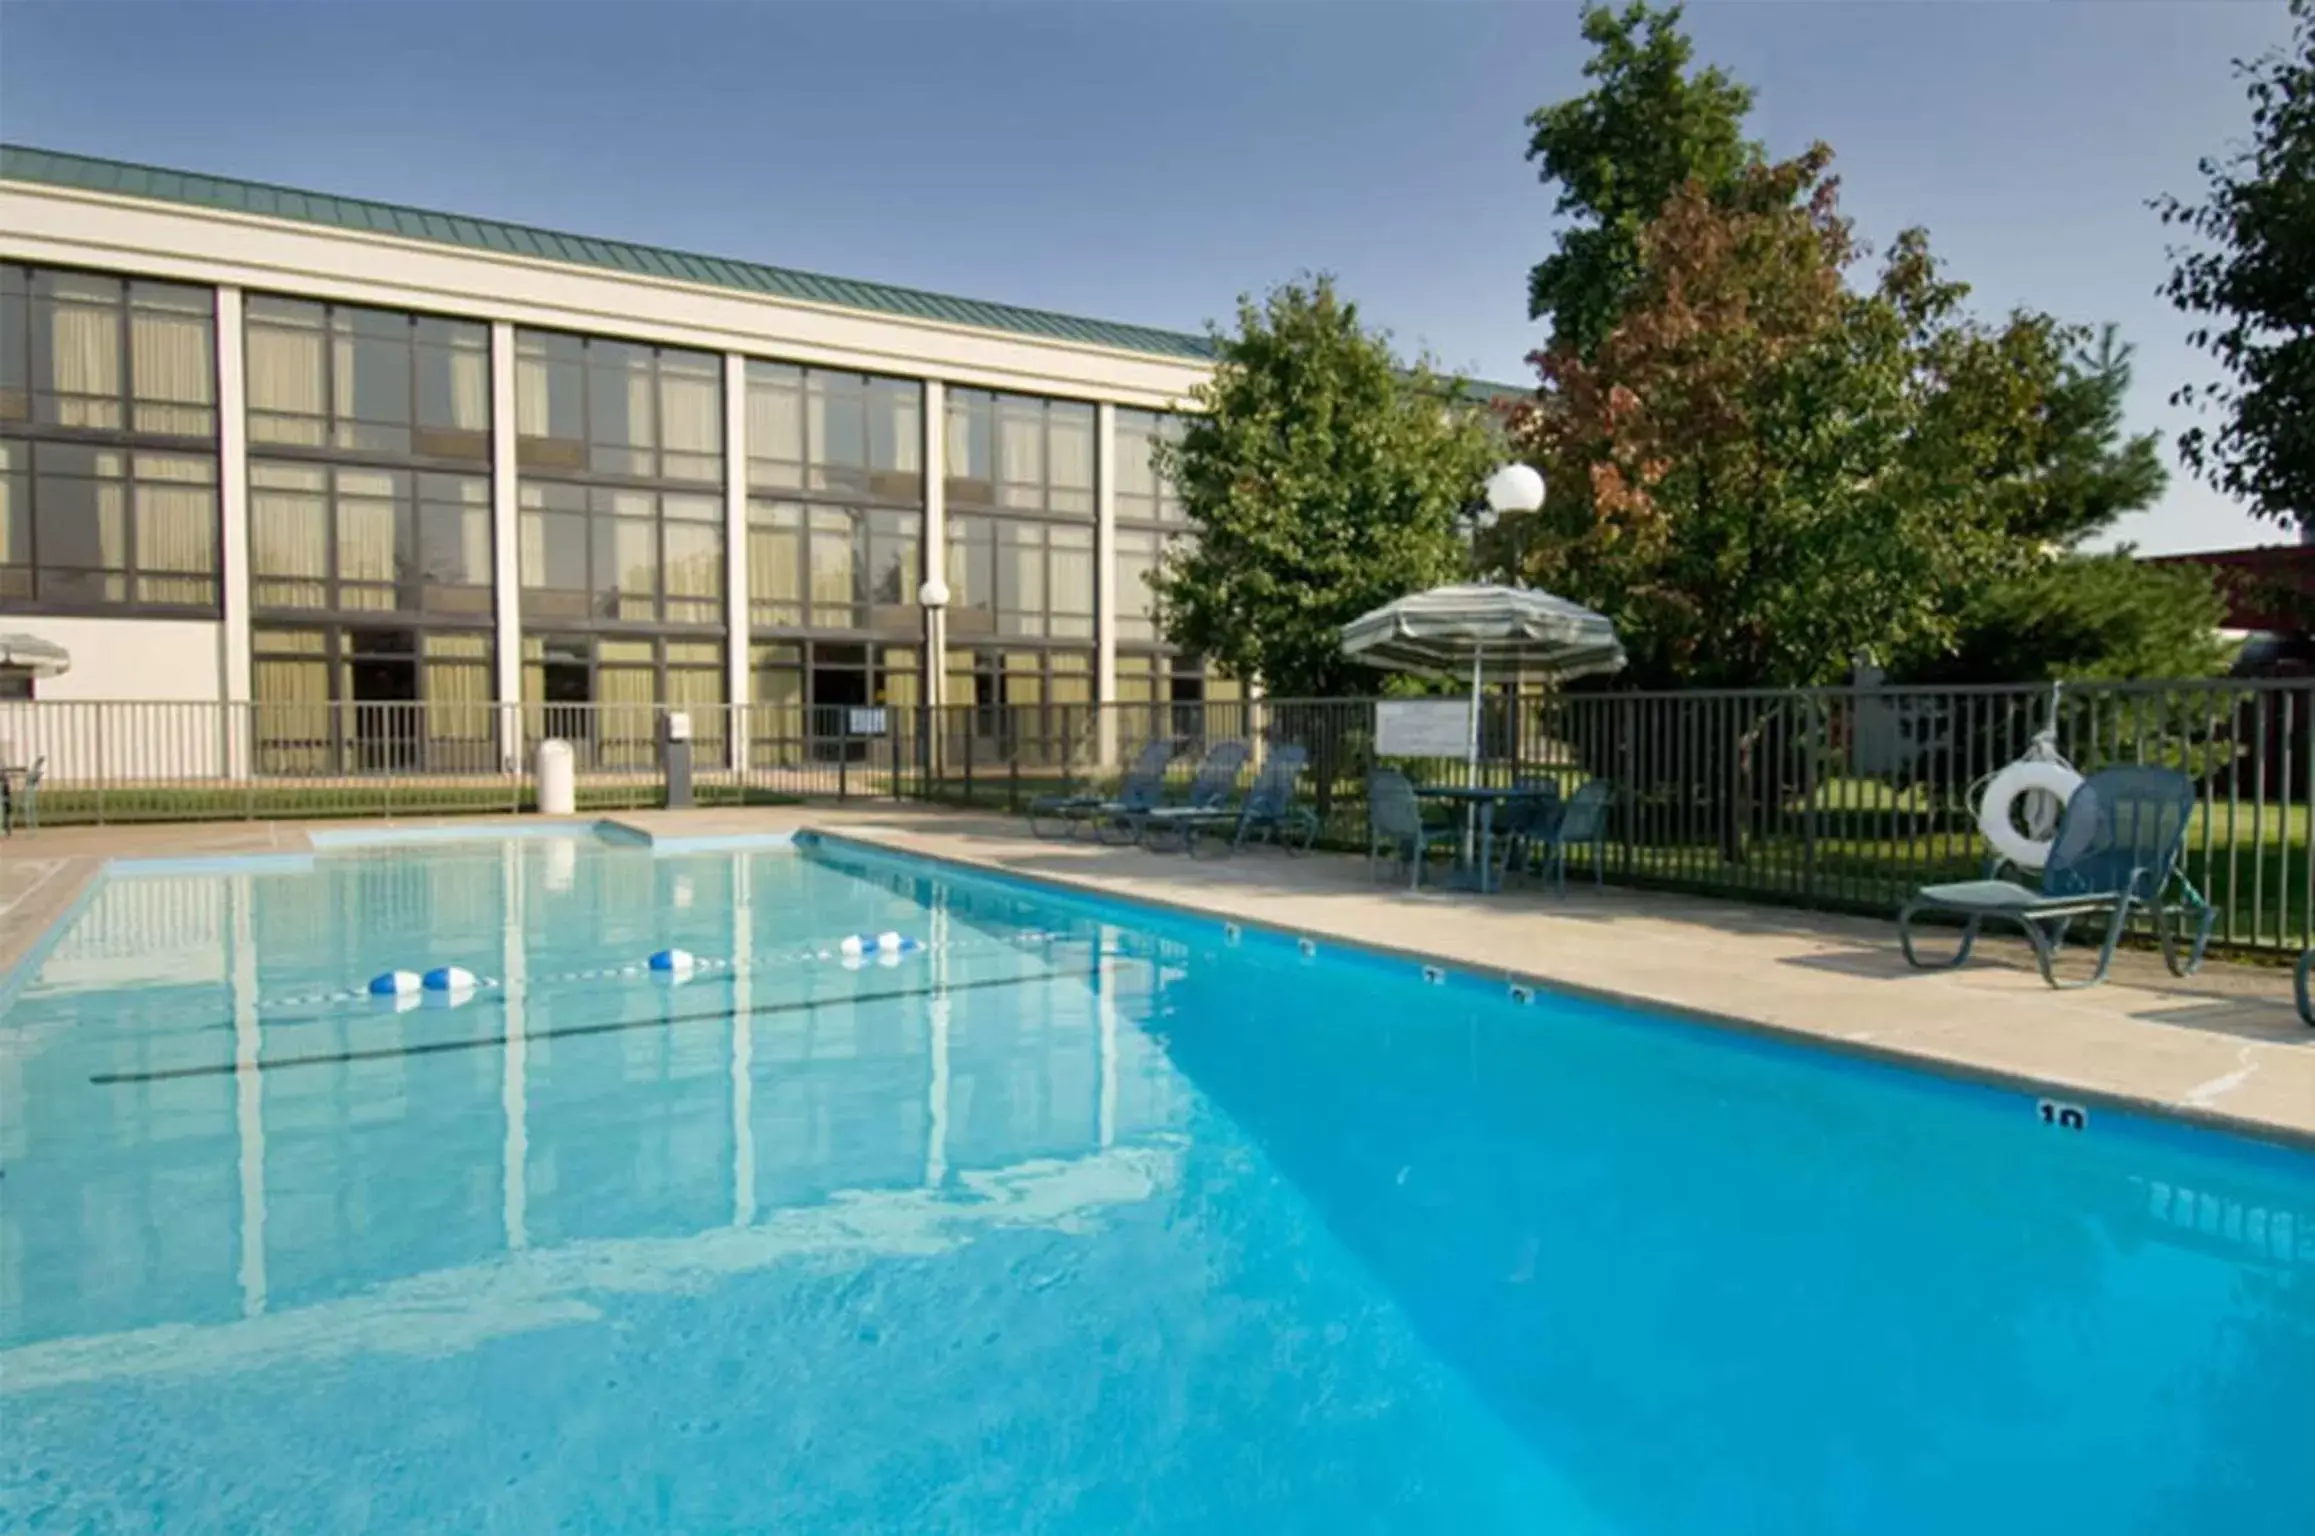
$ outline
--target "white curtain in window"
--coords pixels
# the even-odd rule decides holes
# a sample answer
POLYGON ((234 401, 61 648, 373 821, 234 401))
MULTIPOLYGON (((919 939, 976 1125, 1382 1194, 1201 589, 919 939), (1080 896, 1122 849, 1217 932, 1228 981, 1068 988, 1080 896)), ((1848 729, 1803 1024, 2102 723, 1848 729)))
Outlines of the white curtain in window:
POLYGON ((488 584, 492 567, 492 531, 490 511, 486 508, 468 507, 462 511, 460 518, 460 566, 458 574, 462 580, 476 584, 488 584))
POLYGON ((855 601, 857 574, 852 514, 844 511, 815 508, 811 513, 810 565, 812 602, 817 606, 847 607, 855 601))
POLYGON ((998 421, 999 479, 1010 484, 1038 484, 1044 480, 1042 441, 1043 413, 1001 409, 998 421))
POLYGON ((1056 418, 1050 437, 1050 479, 1055 486, 1089 489, 1093 486, 1094 474, 1092 433, 1086 424, 1076 420, 1056 418))
POLYGON ((792 463, 802 460, 802 395, 794 388, 776 387, 764 382, 751 382, 747 390, 748 452, 753 457, 792 463))
POLYGON ((1092 555, 1089 550, 1054 549, 1051 559, 1051 610, 1056 614, 1091 615, 1094 607, 1094 571, 1092 555))
MULTIPOLYGON (((136 312, 131 319, 131 357, 133 393, 140 402, 159 402, 206 407, 213 399, 213 370, 210 352, 210 326, 203 318, 184 314, 136 312)), ((153 426, 153 430, 201 431, 206 429, 207 411, 179 413, 174 421, 153 426)))
POLYGON ((470 431, 487 431, 489 426, 489 360, 487 351, 461 349, 450 353, 451 405, 457 429, 470 431))
POLYGON ((722 579, 720 530, 714 526, 670 521, 665 526, 665 581, 667 597, 712 601, 720 605, 722 579))
POLYGON ((549 398, 552 373, 544 358, 518 356, 516 361, 517 383, 517 431, 519 436, 541 438, 551 436, 551 420, 549 398))
POLYGON ((481 739, 490 732, 491 722, 489 709, 491 682, 489 666, 466 660, 431 660, 425 663, 426 732, 435 739, 468 741, 481 739))
POLYGON ((118 399, 122 392, 119 371, 119 316, 116 310, 58 303, 52 307, 52 390, 63 396, 103 397, 94 399, 65 399, 58 402, 60 424, 73 427, 116 428, 120 426, 118 399))
POLYGON ((963 401, 953 401, 946 414, 944 441, 944 473, 947 478, 985 478, 987 465, 975 463, 973 455, 973 420, 963 401))
POLYGON ((660 377, 663 448, 670 453, 713 455, 721 452, 721 392, 714 379, 672 374, 660 377))
POLYGON ((390 500, 350 496, 341 494, 337 507, 338 546, 338 575, 343 582, 390 583, 395 579, 396 505, 390 500))
POLYGON ((141 600, 164 603, 205 603, 213 599, 217 505, 214 491, 206 486, 159 484, 136 487, 136 541, 139 572, 138 595, 141 600))
POLYGON ((524 588, 543 588, 546 584, 548 569, 546 549, 547 521, 543 514, 527 511, 521 515, 519 525, 519 562, 518 567, 520 583, 524 588))
POLYGON ((1009 610, 1041 615, 1046 609, 1044 548, 1034 544, 1000 547, 999 556, 1004 573, 999 595, 999 605, 1009 610))
POLYGON ((322 338, 317 332, 285 330, 253 325, 248 330, 247 384, 251 409, 321 416, 325 409, 322 338))

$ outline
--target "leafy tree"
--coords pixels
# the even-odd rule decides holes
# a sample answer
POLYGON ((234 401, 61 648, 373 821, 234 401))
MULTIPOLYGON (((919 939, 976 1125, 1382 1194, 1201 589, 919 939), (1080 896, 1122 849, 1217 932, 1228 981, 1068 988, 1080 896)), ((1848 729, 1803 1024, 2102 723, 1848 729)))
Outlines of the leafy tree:
POLYGON ((2208 572, 2189 567, 2152 567, 2126 551, 2102 554, 2066 554, 1984 588, 1963 609, 1959 637, 1951 651, 1902 670, 1907 682, 1967 683, 2118 678, 2196 678, 2224 673, 2236 648, 2218 634, 2226 609, 2208 572))
POLYGON ((1534 528, 1515 531, 1529 579, 1611 614, 1625 636, 1633 681, 1646 685, 1802 685, 1837 681, 1859 660, 1941 649, 1955 638, 1960 596, 2020 559, 2020 529, 2059 522, 2040 469, 2049 441, 2048 402, 2064 376, 2066 333, 2046 316, 2022 313, 1991 329, 1960 312, 1967 289, 1942 277, 1919 230, 1900 235, 1871 291, 1858 293, 1844 279, 1858 254, 1822 145, 1791 161, 1747 168, 1724 195, 1691 180, 1640 233, 1635 284, 1620 320, 1589 359, 1562 344, 1534 356, 1544 388, 1513 415, 1513 433, 1544 471, 1551 492, 1534 528))
POLYGON ((1392 598, 1455 578, 1464 565, 1455 517, 1475 496, 1497 453, 1486 423, 1470 411, 1448 406, 1454 388, 1422 362, 1403 370, 1384 337, 1367 332, 1326 276, 1240 299, 1236 334, 1216 332, 1217 366, 1193 396, 1195 407, 1177 444, 1161 448, 1160 471, 1171 476, 1196 535, 1172 549, 1152 580, 1168 639, 1281 696, 1316 696, 1372 689, 1376 675, 1340 655, 1339 627, 1392 598))
POLYGON ((2215 357, 2225 377, 2218 382, 2182 387, 2173 402, 2216 411, 2222 420, 2215 430, 2198 426, 2181 435, 2179 447, 2188 466, 2265 517, 2315 525, 2315 0, 2289 0, 2294 32, 2288 45, 2235 67, 2250 83, 2253 141, 2227 157, 2201 160, 2207 200, 2193 206, 2167 195, 2153 203, 2166 225, 2181 226, 2206 244, 2204 249, 2174 249, 2175 270, 2162 290, 2180 310, 2201 320, 2191 338, 2215 357))
POLYGON ((2132 348, 2119 340, 2118 328, 2109 323, 2099 331, 2095 344, 2078 348, 2046 398, 2041 436, 2045 447, 2031 483, 2036 505, 2016 520, 2015 531, 2023 537, 2070 546, 2107 529, 2122 515, 2154 504, 2166 488, 2169 475, 2160 458, 2158 433, 2123 436, 2124 403, 2132 376, 2132 348))
POLYGON ((1556 212, 1575 221, 1561 236, 1558 250, 1531 270, 1529 317, 1552 316, 1552 346, 1589 358, 1612 327, 1636 278, 1639 234, 1676 191, 1694 180, 1720 192, 1760 158, 1760 149, 1740 136, 1753 93, 1713 67, 1690 73, 1693 42, 1678 29, 1683 7, 1655 10, 1640 0, 1618 12, 1605 5, 1586 5, 1582 31, 1595 50, 1583 73, 1596 84, 1581 96, 1536 110, 1528 119, 1532 134, 1527 154, 1543 179, 1561 187, 1556 212))

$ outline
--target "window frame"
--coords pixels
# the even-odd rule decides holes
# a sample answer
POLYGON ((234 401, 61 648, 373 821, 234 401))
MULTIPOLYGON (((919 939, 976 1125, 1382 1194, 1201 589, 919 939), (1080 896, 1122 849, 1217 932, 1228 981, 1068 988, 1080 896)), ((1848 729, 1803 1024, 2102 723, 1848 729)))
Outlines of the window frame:
POLYGON ((666 633, 678 639, 725 635, 729 629, 728 584, 731 557, 721 498, 696 488, 590 484, 585 481, 525 475, 518 478, 516 495, 517 599, 527 633, 534 615, 547 621, 537 626, 542 633, 585 633, 633 637, 666 633), (628 595, 622 588, 601 586, 598 566, 603 526, 646 519, 616 510, 615 499, 624 496, 650 496, 654 564, 650 618, 628 617, 601 611, 606 598, 616 604, 628 595), (580 612, 543 612, 535 605, 538 598, 570 595, 574 588, 532 585, 522 557, 530 544, 526 526, 532 516, 585 519, 587 534, 584 544, 587 585, 577 593, 585 599, 580 612), (668 527, 671 521, 682 527, 712 530, 718 556, 711 598, 669 597, 668 527), (664 506, 671 495, 713 503, 711 517, 668 517, 664 506), (586 503, 581 509, 530 503, 525 496, 535 489, 543 494, 559 491, 578 494, 586 503), (669 602, 706 602, 715 616, 705 619, 669 618, 669 602))
POLYGON ((248 549, 250 611, 277 627, 312 627, 326 617, 359 628, 484 629, 496 622, 496 534, 484 544, 490 569, 480 583, 434 583, 427 579, 425 564, 425 509, 431 505, 455 505, 426 497, 422 484, 427 476, 482 482, 484 516, 494 522, 489 474, 360 464, 318 459, 277 459, 252 453, 248 462, 250 535, 248 549), (342 573, 339 476, 382 473, 408 477, 408 494, 394 497, 396 576, 390 583, 348 581, 342 573), (260 569, 256 521, 259 498, 271 494, 318 496, 323 500, 324 574, 313 578, 269 574, 260 569), (325 485, 317 492, 260 485, 261 472, 275 466, 321 472, 325 485), (323 602, 313 606, 291 606, 263 600, 267 585, 306 582, 322 586, 323 602), (363 590, 390 589, 396 606, 380 608, 346 606, 341 597, 348 586, 363 590), (427 594, 437 589, 480 594, 479 609, 424 606, 427 594), (402 606, 405 596, 415 596, 419 606, 402 606))
POLYGON ((944 496, 947 508, 1007 516, 1091 524, 1097 520, 1099 492, 1098 408, 1092 401, 958 386, 946 390, 942 428, 944 496), (1008 501, 1007 489, 1031 483, 1007 481, 1003 476, 1003 423, 1007 407, 1038 409, 1039 497, 1033 502, 1008 501), (1071 485, 1057 494, 1052 475, 1055 407, 1086 423, 1088 483, 1081 489, 1071 485), (986 406, 991 476, 986 481, 957 475, 949 448, 961 417, 970 438, 975 409, 986 406))
MULTIPOLYGON (((490 401, 491 327, 487 321, 420 310, 403 310, 267 291, 248 294, 243 313, 244 358, 250 356, 252 333, 269 323, 259 311, 267 303, 300 304, 320 311, 322 412, 316 417, 258 406, 245 379, 244 420, 250 458, 299 458, 336 463, 350 462, 430 466, 444 472, 489 473, 494 465, 493 418, 490 401), (405 322, 408 365, 407 418, 399 425, 410 445, 403 450, 339 442, 341 431, 394 425, 342 414, 338 397, 338 372, 332 354, 335 318, 342 314, 360 314, 405 322), (421 328, 428 323, 479 330, 484 383, 483 425, 478 429, 427 426, 421 419, 422 375, 420 359, 431 344, 421 340, 421 328), (260 416, 314 422, 323 441, 300 443, 262 436, 257 428, 260 416), (478 451, 470 453, 430 453, 422 450, 430 437, 436 441, 460 436, 476 438, 478 451)), ((354 328, 347 333, 357 338, 381 339, 354 328)), ((443 346, 436 349, 457 354, 459 349, 443 346)))
MULTIPOLYGON (((726 356, 694 348, 542 327, 517 326, 513 338, 515 385, 514 455, 518 478, 696 491, 728 484, 731 450, 726 418, 731 384, 726 356), (667 473, 665 363, 669 355, 701 360, 713 375, 718 407, 713 415, 716 445, 714 473, 696 476, 667 473), (650 445, 601 442, 595 437, 595 393, 597 377, 614 371, 591 360, 596 345, 644 355, 649 360, 651 428, 650 445), (536 360, 546 369, 548 426, 552 428, 553 376, 557 367, 576 367, 580 392, 578 403, 580 430, 575 461, 559 448, 572 441, 552 434, 528 434, 522 431, 524 363, 536 360), (597 451, 650 454, 651 471, 597 468, 597 451), (557 357, 555 348, 576 344, 576 357, 557 357)), ((703 458, 707 456, 677 449, 680 457, 703 458)))

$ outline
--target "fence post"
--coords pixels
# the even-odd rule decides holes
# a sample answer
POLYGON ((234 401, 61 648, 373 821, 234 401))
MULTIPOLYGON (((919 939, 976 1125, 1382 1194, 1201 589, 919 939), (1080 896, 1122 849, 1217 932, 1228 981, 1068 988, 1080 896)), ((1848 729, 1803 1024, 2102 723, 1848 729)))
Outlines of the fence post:
POLYGON ((1823 728, 1822 697, 1817 692, 1806 693, 1807 721, 1803 736, 1803 850, 1802 893, 1805 898, 1814 899, 1816 890, 1818 768, 1820 754, 1829 755, 1828 732, 1823 728))
POLYGON ((849 709, 843 706, 835 706, 840 722, 838 737, 839 753, 838 760, 839 800, 848 799, 850 728, 851 723, 849 709))

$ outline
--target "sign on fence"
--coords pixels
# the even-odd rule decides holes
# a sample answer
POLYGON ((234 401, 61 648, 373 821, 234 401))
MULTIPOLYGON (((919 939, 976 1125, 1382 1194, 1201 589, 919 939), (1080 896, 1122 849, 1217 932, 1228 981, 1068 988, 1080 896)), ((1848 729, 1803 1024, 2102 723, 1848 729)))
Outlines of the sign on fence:
POLYGON ((1468 699, 1379 700, 1375 706, 1375 754, 1382 757, 1443 757, 1461 759, 1469 755, 1472 708, 1468 699))
POLYGON ((851 736, 883 736, 887 730, 886 710, 881 707, 854 707, 849 709, 847 731, 851 736))

